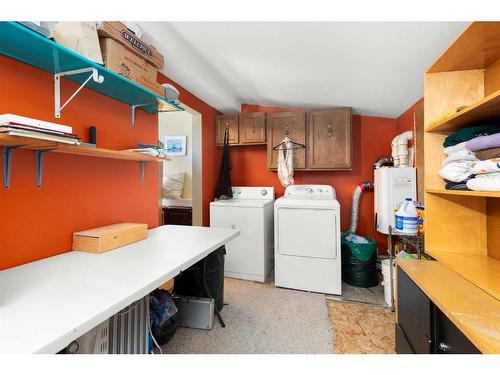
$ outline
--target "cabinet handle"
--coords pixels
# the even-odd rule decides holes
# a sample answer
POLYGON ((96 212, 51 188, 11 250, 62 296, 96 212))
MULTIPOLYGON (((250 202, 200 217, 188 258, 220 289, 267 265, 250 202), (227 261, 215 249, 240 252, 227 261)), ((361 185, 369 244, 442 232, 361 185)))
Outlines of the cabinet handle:
POLYGON ((289 134, 289 127, 290 126, 286 125, 284 131, 285 136, 288 136, 289 134))
POLYGON ((252 127, 252 132, 255 133, 256 131, 256 129, 255 122, 252 127))
POLYGON ((331 122, 329 122, 328 125, 328 135, 330 138, 333 134, 333 127, 331 122))
POLYGON ((225 124, 225 128, 226 130, 229 129, 229 125, 227 121, 225 124))
POLYGON ((438 347, 441 351, 446 352, 450 350, 451 348, 451 347, 443 342, 440 342, 438 345, 438 347))

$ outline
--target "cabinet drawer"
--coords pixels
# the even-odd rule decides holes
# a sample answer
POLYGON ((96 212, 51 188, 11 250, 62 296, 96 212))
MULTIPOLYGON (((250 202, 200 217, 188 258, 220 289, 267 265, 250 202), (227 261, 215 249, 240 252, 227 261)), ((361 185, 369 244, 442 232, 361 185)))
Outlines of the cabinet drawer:
POLYGON ((432 353, 432 326, 433 304, 430 300, 403 271, 398 266, 397 273, 397 303, 398 323, 408 339, 416 353, 432 353))
POLYGON ((436 336, 435 345, 435 353, 448 354, 480 354, 480 352, 477 348, 437 307, 435 310, 435 338, 436 336))

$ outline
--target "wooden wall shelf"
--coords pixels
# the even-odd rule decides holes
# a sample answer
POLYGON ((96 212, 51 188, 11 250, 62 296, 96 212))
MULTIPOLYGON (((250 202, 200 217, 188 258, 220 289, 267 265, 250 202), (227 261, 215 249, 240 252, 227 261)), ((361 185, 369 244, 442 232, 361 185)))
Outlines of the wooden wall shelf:
POLYGON ((47 141, 22 137, 11 136, 0 133, 0 146, 4 147, 17 146, 20 148, 36 150, 44 150, 53 152, 77 155, 116 159, 122 160, 152 162, 153 161, 166 161, 171 160, 167 157, 156 157, 123 150, 113 150, 104 148, 73 145, 51 141, 47 141))
POLYGON ((500 118, 500 90, 498 90, 475 103, 460 111, 450 117, 436 123, 431 123, 426 131, 431 132, 446 133, 453 132, 469 124, 479 121, 496 118, 500 118))
POLYGON ((500 198, 500 191, 467 191, 457 190, 435 189, 426 189, 426 192, 432 194, 451 195, 455 195, 467 197, 479 197, 496 198, 500 198))
POLYGON ((37 186, 41 187, 42 166, 43 156, 44 152, 52 152, 76 155, 140 162, 140 175, 142 184, 144 177, 144 164, 147 162, 159 162, 171 160, 167 157, 157 157, 124 150, 114 150, 103 148, 72 145, 58 142, 41 140, 29 138, 12 136, 0 133, 0 147, 3 147, 3 173, 4 185, 7 190, 10 186, 11 162, 13 150, 17 148, 35 150, 35 155, 37 178, 37 186))

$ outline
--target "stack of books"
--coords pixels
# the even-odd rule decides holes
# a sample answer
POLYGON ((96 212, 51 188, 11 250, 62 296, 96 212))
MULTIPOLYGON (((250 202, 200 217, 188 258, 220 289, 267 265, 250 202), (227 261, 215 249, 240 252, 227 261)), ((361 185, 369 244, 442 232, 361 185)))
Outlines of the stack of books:
POLYGON ((10 114, 2 114, 0 117, 0 133, 6 134, 11 136, 15 136, 28 138, 45 140, 77 145, 81 143, 80 137, 72 133, 72 127, 70 126, 53 123, 16 115, 10 114))
POLYGON ((127 151, 139 153, 156 157, 165 157, 166 155, 166 151, 163 147, 159 145, 139 144, 138 145, 139 148, 135 149, 129 149, 125 151, 127 151))

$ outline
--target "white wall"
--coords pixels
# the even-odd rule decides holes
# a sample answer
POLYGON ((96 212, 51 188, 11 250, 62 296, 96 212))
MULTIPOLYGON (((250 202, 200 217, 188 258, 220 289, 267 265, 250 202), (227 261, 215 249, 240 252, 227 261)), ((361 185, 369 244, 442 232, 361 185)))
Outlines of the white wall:
POLYGON ((164 168, 163 173, 164 177, 174 173, 185 172, 185 177, 184 186, 182 194, 182 198, 188 199, 192 199, 193 163, 192 155, 193 123, 193 117, 188 111, 184 111, 180 112, 171 112, 159 113, 159 137, 162 142, 165 142, 165 136, 187 136, 186 145, 187 151, 186 156, 180 156, 170 157, 172 160, 163 163, 164 168))

